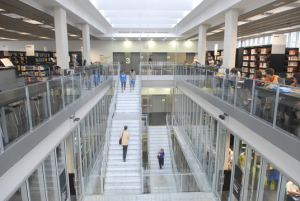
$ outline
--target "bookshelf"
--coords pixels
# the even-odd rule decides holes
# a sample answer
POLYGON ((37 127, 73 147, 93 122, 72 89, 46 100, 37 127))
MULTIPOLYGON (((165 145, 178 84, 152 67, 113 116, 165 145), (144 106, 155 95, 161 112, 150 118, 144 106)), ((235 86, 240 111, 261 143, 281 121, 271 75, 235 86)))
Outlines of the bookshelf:
POLYGON ((265 75, 265 69, 269 67, 270 66, 271 52, 271 46, 252 46, 254 47, 250 47, 244 48, 242 50, 242 55, 238 57, 240 57, 242 61, 243 62, 239 62, 242 64, 242 76, 246 77, 253 78, 256 70, 261 70, 263 75, 265 75))
POLYGON ((46 81, 46 76, 48 76, 48 69, 45 67, 41 65, 21 65, 23 66, 18 66, 19 74, 19 76, 26 76, 26 80, 28 83, 39 82, 46 81))
POLYGON ((216 59, 216 63, 217 65, 220 61, 220 60, 223 56, 223 50, 218 50, 217 52, 216 59))
POLYGON ((299 72, 300 71, 299 64, 299 49, 297 48, 288 48, 286 49, 285 60, 285 68, 286 78, 291 78, 295 72, 299 72))

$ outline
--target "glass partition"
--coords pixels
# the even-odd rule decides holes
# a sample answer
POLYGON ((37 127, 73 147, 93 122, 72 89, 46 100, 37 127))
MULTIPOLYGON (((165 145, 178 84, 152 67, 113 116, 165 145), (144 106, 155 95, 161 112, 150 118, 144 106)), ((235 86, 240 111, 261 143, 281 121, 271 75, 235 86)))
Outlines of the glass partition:
POLYGON ((43 166, 41 164, 33 173, 28 179, 28 183, 30 200, 46 200, 46 190, 44 184, 43 166))
POLYGON ((25 181, 13 195, 9 200, 10 201, 28 201, 27 188, 25 181))

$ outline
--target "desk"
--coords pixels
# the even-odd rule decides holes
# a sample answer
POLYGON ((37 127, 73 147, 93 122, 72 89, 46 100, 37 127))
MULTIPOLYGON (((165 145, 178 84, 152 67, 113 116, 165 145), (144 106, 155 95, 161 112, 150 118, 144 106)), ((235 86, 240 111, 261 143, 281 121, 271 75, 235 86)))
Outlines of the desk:
POLYGON ((300 200, 300 196, 298 194, 298 196, 295 194, 288 194, 287 197, 287 201, 299 201, 300 200))

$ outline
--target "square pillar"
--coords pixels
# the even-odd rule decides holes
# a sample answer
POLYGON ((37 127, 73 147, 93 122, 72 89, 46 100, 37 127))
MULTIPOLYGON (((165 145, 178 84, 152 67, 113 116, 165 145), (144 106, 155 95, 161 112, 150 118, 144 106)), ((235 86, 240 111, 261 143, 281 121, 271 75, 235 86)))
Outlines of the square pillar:
POLYGON ((230 69, 235 67, 236 54, 237 40, 238 17, 238 9, 231 9, 225 13, 225 23, 224 42, 224 49, 223 66, 224 68, 228 68, 230 69))
POLYGON ((54 7, 54 14, 55 34, 56 49, 57 57, 57 65, 61 67, 61 69, 69 69, 69 55, 68 42, 67 23, 66 14, 66 10, 61 7, 54 7))
POLYGON ((198 43, 198 62, 202 64, 203 65, 205 65, 206 47, 206 39, 207 29, 207 25, 201 25, 199 26, 198 43))
POLYGON ((86 65, 90 65, 91 61, 90 48, 90 33, 89 24, 83 24, 82 27, 82 32, 83 48, 83 57, 86 61, 86 65))

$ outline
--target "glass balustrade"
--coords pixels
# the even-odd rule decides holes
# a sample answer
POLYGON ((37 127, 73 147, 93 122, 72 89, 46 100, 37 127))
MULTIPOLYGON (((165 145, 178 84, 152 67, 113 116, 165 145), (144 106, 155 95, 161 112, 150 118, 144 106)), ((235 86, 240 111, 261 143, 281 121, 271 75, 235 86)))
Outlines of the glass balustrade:
POLYGON ((15 142, 16 142, 25 134, 29 133, 48 120, 54 115, 60 112, 90 91, 100 86, 105 81, 113 76, 118 70, 111 70, 116 68, 117 64, 113 66, 112 64, 105 64, 102 66, 94 66, 80 67, 75 74, 66 76, 50 76, 47 81, 28 85, 24 87, 18 88, 0 93, 0 115, 1 119, 0 124, 0 153, 1 153, 15 142), (101 77, 99 78, 96 74, 97 74, 101 77))

